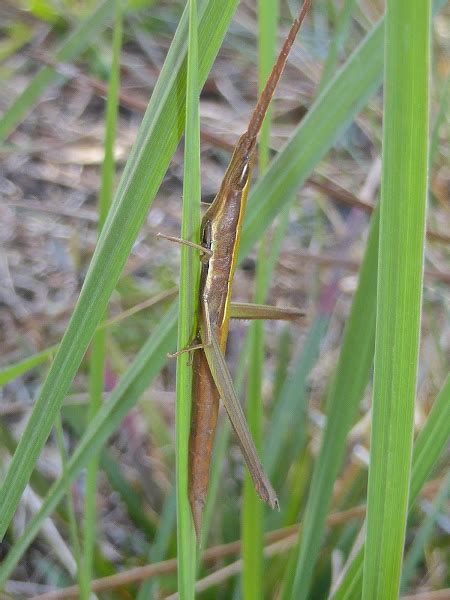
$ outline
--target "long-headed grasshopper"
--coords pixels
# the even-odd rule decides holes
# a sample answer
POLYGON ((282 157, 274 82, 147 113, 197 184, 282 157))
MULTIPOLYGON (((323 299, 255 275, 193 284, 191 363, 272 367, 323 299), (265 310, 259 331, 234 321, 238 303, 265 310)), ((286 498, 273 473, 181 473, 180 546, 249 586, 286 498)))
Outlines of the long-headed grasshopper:
MULTIPOLYGON (((294 21, 252 115, 247 130, 238 141, 218 193, 202 219, 199 251, 202 256, 199 303, 199 325, 195 344, 184 350, 193 351, 193 401, 189 450, 189 496, 197 538, 200 539, 202 515, 208 488, 210 464, 219 408, 219 397, 222 399, 259 496, 273 508, 278 508, 277 496, 266 476, 260 462, 224 358, 230 318, 259 319, 295 319, 302 315, 301 311, 261 305, 232 304, 230 300, 232 284, 238 253, 242 225, 250 182, 257 137, 294 40, 310 6, 312 0, 305 0, 298 18, 294 21)), ((197 246, 189 241, 176 240, 192 246, 197 246)))

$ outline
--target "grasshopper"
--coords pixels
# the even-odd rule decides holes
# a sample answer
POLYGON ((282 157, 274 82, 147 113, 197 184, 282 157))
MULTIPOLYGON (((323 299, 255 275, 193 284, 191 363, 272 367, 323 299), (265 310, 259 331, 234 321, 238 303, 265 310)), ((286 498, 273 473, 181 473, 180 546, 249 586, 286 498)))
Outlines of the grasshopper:
POLYGON ((257 138, 292 45, 311 4, 311 0, 305 0, 298 17, 294 21, 255 108, 246 131, 238 140, 218 194, 204 215, 201 224, 200 244, 167 236, 160 236, 198 248, 202 263, 200 282, 198 329, 194 344, 176 353, 193 352, 193 400, 189 446, 189 475, 188 492, 197 539, 200 540, 203 509, 207 495, 212 448, 216 429, 220 397, 223 402, 251 475, 257 493, 272 509, 279 508, 277 496, 262 468, 227 366, 224 358, 230 318, 257 319, 296 319, 304 313, 295 309, 284 309, 270 306, 231 303, 232 283, 237 260, 242 226, 250 183, 257 138))

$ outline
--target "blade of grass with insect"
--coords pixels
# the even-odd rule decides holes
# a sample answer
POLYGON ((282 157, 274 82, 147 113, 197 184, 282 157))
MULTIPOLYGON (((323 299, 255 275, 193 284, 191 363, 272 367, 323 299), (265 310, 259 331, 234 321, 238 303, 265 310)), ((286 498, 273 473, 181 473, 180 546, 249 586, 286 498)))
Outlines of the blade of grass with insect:
MULTIPOLYGON (((321 119, 328 120, 330 115, 335 115, 333 108, 335 104, 335 90, 341 91, 339 98, 343 104, 336 114, 336 119, 332 124, 327 121, 327 129, 330 135, 320 137, 321 149, 315 148, 316 161, 332 145, 335 138, 341 129, 348 123, 376 86, 373 79, 378 79, 381 73, 382 61, 378 59, 382 41, 379 27, 369 36, 355 52, 335 79, 325 91, 328 109, 324 106, 323 93, 321 103, 316 103, 310 113, 314 118, 318 131, 321 119), (358 84, 368 71, 370 71, 370 76, 360 88, 358 84)), ((77 456, 77 460, 72 463, 71 477, 75 477, 77 472, 84 464, 92 448, 97 444, 101 446, 115 427, 115 422, 107 412, 96 420, 89 429, 82 441, 77 456)), ((47 497, 45 505, 30 525, 21 540, 20 547, 15 546, 12 558, 8 557, 1 575, 5 574, 7 565, 14 565, 36 533, 44 516, 49 514, 62 495, 63 491, 60 480, 55 485, 51 494, 47 497)), ((279 177, 279 170, 272 164, 266 176, 269 181, 269 172, 277 173, 277 187, 272 190, 272 202, 281 207, 282 203, 286 198, 285 191, 285 181, 279 177)), ((299 182, 305 178, 314 164, 314 159, 306 161, 297 161, 298 170, 294 164, 289 174, 289 185, 293 186, 293 178, 297 178, 299 182)), ((138 378, 134 383, 133 378, 138 373, 142 374, 136 365, 148 349, 147 345, 126 376, 126 385, 132 386, 136 394, 142 379, 138 378)), ((205 38, 209 37, 217 42, 214 35, 217 31, 217 25, 223 26, 223 21, 217 18, 213 19, 208 11, 210 29, 204 29, 205 38)), ((154 335, 165 338, 167 332, 163 328, 175 327, 175 314, 173 311, 170 317, 163 322, 154 335)), ((172 113, 169 109, 169 118, 164 111, 159 113, 162 124, 162 128, 165 132, 173 127, 172 113)), ((131 395, 127 399, 127 405, 118 404, 120 410, 115 405, 111 405, 113 415, 116 408, 120 415, 126 414, 126 410, 137 400, 131 395)), ((161 108, 164 98, 171 101, 174 95, 169 92, 168 96, 162 95, 160 88, 155 96, 157 100, 153 106, 161 108)), ((146 128, 142 129, 139 141, 142 155, 146 156, 147 152, 151 154, 151 146, 144 152, 147 145, 144 141, 146 128)), ((154 360, 164 360, 157 352, 165 352, 171 348, 165 349, 162 345, 155 348, 154 360)), ((311 143, 317 140, 317 131, 308 127, 311 143)), ((242 239, 250 248, 255 240, 253 232, 252 236, 242 239)), ((169 68, 165 71, 165 77, 177 70, 176 66, 171 63, 169 68)), ((303 128, 299 127, 295 136, 303 135, 303 128)), ((221 17, 224 15, 223 4, 217 14, 221 17)), ((268 226, 271 219, 271 211, 269 211, 269 219, 261 228, 268 226)), ((147 163, 142 169, 142 174, 149 172, 147 163)), ((200 70, 204 77, 206 71, 203 62, 200 70)), ((152 119, 149 114, 146 119, 146 123, 152 123, 152 119)), ((289 144, 281 154, 285 156, 289 148, 289 144)), ((129 167, 130 172, 134 172, 137 168, 136 164, 133 168, 129 167)), ((185 40, 186 34, 185 28, 182 32, 185 40)), ((304 139, 307 149, 309 140, 304 139)), ((107 270, 106 277, 110 276, 111 272, 107 270)), ((154 182, 150 192, 156 188, 154 182)), ((176 83, 176 77, 172 82, 172 86, 176 83)), ((181 94, 185 86, 180 86, 181 94)), ((150 363, 150 367, 154 368, 154 363, 150 363)), ((164 85, 168 85, 163 77, 164 85)), ((202 35, 199 41, 202 45, 202 35)), ((174 56, 180 56, 176 51, 174 56)), ((182 43, 178 37, 178 44, 182 43)), ((138 185, 135 179, 134 186, 138 185)), ((161 155, 166 156, 167 152, 161 155)))
MULTIPOLYGON (((106 107, 106 125, 104 147, 104 158, 101 171, 101 182, 98 211, 99 215, 98 226, 99 236, 106 220, 112 199, 115 170, 114 150, 116 134, 118 107, 118 99, 120 84, 120 58, 122 42, 122 9, 119 0, 115 0, 115 16, 112 45, 112 58, 106 107)), ((90 599, 94 549, 96 538, 96 502, 97 476, 99 464, 99 454, 92 458, 87 467, 83 531, 83 552, 80 571, 78 575, 81 600, 86 600, 90 599)), ((104 376, 107 330, 103 328, 97 330, 93 336, 91 346, 90 365, 88 423, 92 420, 100 408, 104 386, 104 376)))
MULTIPOLYGON (((382 30, 379 26, 357 50, 311 110, 309 118, 316 126, 307 128, 311 137, 310 143, 305 139, 305 148, 311 147, 318 138, 317 133, 320 121, 326 120, 328 136, 321 136, 321 149, 314 152, 316 161, 332 145, 334 138, 342 128, 349 121, 377 85, 372 82, 381 72, 382 61, 379 55, 382 41, 382 30), (335 104, 336 91, 343 104, 340 111, 330 110, 335 104), (359 88, 358 83, 363 80, 366 73, 370 75, 363 86, 359 88), (330 115, 337 117, 329 122, 330 115)), ((122 180, 126 182, 132 178, 130 174, 136 173, 129 186, 141 200, 146 190, 143 184, 148 173, 148 161, 144 161, 147 154, 151 155, 152 142, 157 143, 160 136, 173 129, 173 122, 165 114, 178 114, 177 106, 174 102, 175 94, 171 93, 177 82, 176 74, 183 64, 182 60, 176 60, 180 55, 186 35, 186 21, 179 26, 180 37, 176 37, 160 78, 161 85, 156 88, 133 153, 128 162, 122 180), (159 112, 166 101, 168 107, 167 111, 159 112), (163 93, 166 88, 170 91, 163 93)), ((84 348, 74 356, 72 348, 77 349, 78 344, 74 345, 73 330, 84 333, 83 339, 89 338, 90 328, 79 327, 80 314, 88 316, 93 309, 93 325, 95 326, 98 303, 89 301, 92 296, 97 300, 94 293, 98 287, 95 279, 91 282, 88 276, 85 287, 88 291, 81 297, 75 314, 72 320, 73 324, 67 335, 69 339, 60 355, 64 358, 53 366, 48 377, 48 387, 44 386, 51 408, 56 402, 57 408, 73 376, 61 368, 60 361, 63 365, 69 356, 72 373, 76 370, 84 348), (58 388, 58 392, 53 399, 50 392, 55 392, 58 388)), ((113 287, 107 282, 111 275, 120 271, 121 265, 104 269, 105 258, 114 254, 115 249, 125 238, 121 221, 119 226, 112 230, 111 234, 106 236, 104 247, 99 252, 98 267, 94 264, 93 271, 104 275, 99 288, 104 292, 106 287, 113 287)), ((13 472, 22 475, 22 481, 15 486, 7 485, 13 498, 3 497, 3 509, 9 506, 8 511, 3 510, 4 529, 9 522, 24 484, 28 477, 22 469, 10 471, 10 480, 13 472)), ((277 164, 273 163, 269 171, 277 175, 278 197, 272 189, 272 201, 280 207, 284 198, 285 183, 280 175, 278 163, 286 161, 286 155, 290 149, 289 143, 280 155, 277 164)), ((299 167, 290 172, 289 183, 291 187, 300 182, 308 175, 314 163, 313 159, 306 161, 296 161, 293 167, 299 167)), ((214 13, 206 12, 204 18, 210 17, 210 27, 214 23, 216 33, 218 24, 223 22, 211 18, 214 13)), ((43 412, 38 401, 39 414, 49 415, 52 411, 46 410, 47 404, 41 400, 45 408, 43 412)), ((298 140, 303 134, 303 125, 300 125, 293 140, 298 140)), ((117 205, 122 208, 124 192, 119 191, 117 205)), ((252 246, 252 237, 244 234, 243 243, 252 246)), ((152 184, 149 195, 154 194, 158 184, 151 177, 152 184)), ((260 193, 254 197, 255 203, 264 202, 265 197, 260 193)), ((36 446, 31 446, 34 450, 32 457, 33 464, 38 451, 36 446)), ((137 228, 132 222, 132 228, 129 245, 137 228)), ((160 150, 160 158, 165 155, 168 162, 168 152, 163 152, 164 146, 160 150)), ((162 177, 163 169, 156 172, 158 181, 162 177)), ((204 36, 200 36, 200 40, 210 35, 205 27, 204 36)), ((124 208, 116 211, 122 219, 124 208)), ((35 428, 30 431, 42 432, 42 428, 35 428)), ((46 436, 41 434, 40 446, 46 436)), ((163 141, 167 141, 168 136, 164 135, 163 141)), ((220 15, 224 16, 224 11, 220 10, 220 15)), ((31 459, 26 455, 26 463, 31 459)), ((109 289, 105 295, 109 297, 109 289)))
POLYGON ((408 551, 404 558, 401 579, 401 593, 404 594, 408 587, 410 581, 413 577, 418 564, 426 549, 426 546, 431 537, 439 515, 445 511, 445 505, 450 496, 450 473, 447 473, 430 509, 426 514, 422 524, 414 534, 414 538, 408 551))
MULTIPOLYGON (((244 477, 243 500, 241 523, 243 569, 242 570, 242 597, 246 600, 263 597, 263 531, 264 507, 256 493, 250 476, 247 471, 244 477)), ((262 387, 264 358, 264 322, 256 321, 250 325, 250 357, 248 377, 246 414, 249 428, 258 452, 261 447, 263 431, 262 387)), ((263 90, 275 59, 278 24, 278 0, 258 0, 258 48, 259 66, 258 70, 259 94, 263 90)), ((264 236, 259 245, 256 268, 254 302, 262 305, 266 300, 268 284, 266 272, 266 256, 267 236, 264 236)), ((267 113, 260 133, 258 153, 258 166, 260 175, 266 171, 269 160, 269 146, 271 115, 271 109, 267 113)))
MULTIPOLYGON (((48 436, 54 420, 98 323, 106 308, 107 303, 157 191, 182 132, 184 123, 187 33, 187 14, 185 10, 181 20, 139 131, 138 137, 122 175, 111 210, 105 223, 76 306, 58 351, 37 400, 0 491, 0 538, 2 538, 10 522, 37 458, 48 436)), ((216 55, 238 1, 203 0, 199 14, 200 68, 200 82, 203 83, 216 55)))
MULTIPOLYGON (((177 83, 177 75, 184 63, 182 59, 185 51, 186 21, 184 16, 170 51, 142 125, 134 149, 123 174, 109 224, 105 228, 61 349, 49 373, 34 411, 15 462, 15 470, 10 469, 0 507, 3 520, 0 524, 0 536, 5 532, 32 467, 50 429, 53 418, 74 375, 99 316, 102 312, 142 221, 147 207, 157 190, 179 134, 172 119, 179 95, 172 93, 177 83), (151 160, 152 141, 158 145, 160 161, 156 163, 151 160), (127 190, 137 201, 133 203, 134 211, 130 211, 125 201, 127 190), (38 423, 43 416, 44 423, 38 423)), ((331 146, 339 133, 377 87, 382 65, 381 49, 383 32, 381 23, 357 49, 341 71, 327 87, 269 170, 271 174, 262 178, 266 186, 257 185, 253 192, 248 212, 249 217, 256 212, 252 206, 263 207, 267 216, 259 221, 252 216, 250 227, 245 228, 241 247, 246 254, 286 199, 287 191, 294 190, 307 176, 315 164, 331 146), (289 166, 289 160, 299 154, 301 158, 289 166), (335 110, 335 97, 340 97, 339 110, 335 110)), ((221 11, 212 0, 208 4, 201 20, 199 40, 209 52, 202 54, 201 73, 204 78, 233 11, 234 6, 223 5, 221 11), (205 26, 213 21, 215 25, 214 34, 205 26)))
POLYGON ((57 506, 64 494, 65 490, 75 479, 79 472, 103 445, 120 424, 122 420, 137 401, 166 362, 168 352, 173 351, 176 344, 176 317, 178 309, 177 304, 173 304, 164 316, 158 326, 138 354, 135 359, 108 398, 108 402, 103 404, 99 412, 90 424, 68 462, 64 478, 59 478, 51 487, 44 501, 40 510, 30 521, 21 537, 16 540, 10 552, 0 565, 0 587, 3 585, 27 548, 38 532, 43 521, 57 506))
MULTIPOLYGON (((109 23, 113 16, 115 0, 104 0, 76 29, 69 34, 54 54, 54 61, 59 62, 69 62, 78 57, 81 53, 92 45, 92 40, 96 39, 96 35, 109 23)), ((22 120, 47 88, 52 84, 64 81, 64 77, 49 67, 43 67, 31 81, 24 90, 13 102, 3 115, 0 121, 0 141, 4 140, 22 120)))
POLYGON ((252 247, 282 208, 287 204, 325 153, 334 143, 344 128, 361 109, 380 84, 382 75, 383 56, 382 52, 383 34, 383 25, 381 21, 363 41, 315 101, 289 140, 271 163, 271 167, 256 184, 250 194, 240 253, 241 258, 246 256, 252 247), (284 193, 280 199, 278 191, 282 188, 284 193))
MULTIPOLYGON (((450 375, 449 375, 435 400, 434 404, 422 430, 418 436, 414 446, 412 462, 411 481, 409 497, 409 508, 411 509, 418 496, 421 489, 431 474, 441 454, 445 449, 450 438, 450 375)), ((364 555, 364 546, 354 555, 341 580, 329 596, 334 600, 350 600, 354 598, 360 598, 362 593, 362 582, 364 555)))
MULTIPOLYGON (((42 515, 46 514, 46 510, 47 511, 51 510, 52 503, 57 502, 57 495, 58 489, 56 489, 43 509, 27 530, 27 532, 21 539, 22 546, 22 550, 15 548, 16 552, 12 557, 8 564, 14 563, 14 556, 20 556, 21 553, 35 534, 35 530, 39 525, 40 519, 42 519, 42 515)), ((79 466, 88 454, 89 456, 89 451, 91 448, 91 444, 98 441, 99 443, 103 436, 100 434, 107 431, 108 433, 104 433, 105 437, 102 439, 105 439, 113 429, 110 429, 108 422, 108 427, 105 427, 105 422, 100 419, 97 426, 98 429, 94 434, 92 429, 91 431, 92 435, 90 438, 87 434, 82 441, 82 445, 80 448, 80 455, 81 459, 78 464, 79 466)), ((361 77, 360 78, 361 73, 357 69, 353 68, 351 70, 347 69, 343 71, 344 78, 347 78, 343 85, 341 81, 342 80, 338 80, 339 83, 338 90, 341 85, 344 92, 350 90, 355 90, 356 86, 352 85, 352 80, 354 75, 356 75, 356 81, 360 81, 361 77)), ((356 99, 352 96, 349 97, 347 94, 344 94, 344 98, 349 105, 346 111, 344 111, 345 121, 339 121, 334 124, 335 131, 339 131, 346 121, 352 117, 354 113, 350 110, 350 106, 356 107, 355 106, 359 105, 359 100, 362 104, 363 100, 362 102, 357 95, 356 99)), ((161 97, 161 91, 158 87, 154 96, 156 98, 155 102, 156 106, 160 106, 165 96, 161 97)), ((147 146, 142 139, 146 138, 145 127, 143 132, 139 138, 137 146, 143 149, 147 146)), ((367 57, 369 64, 377 53, 374 54, 374 50, 377 48, 372 46, 369 52, 367 52, 367 57)), ((325 152, 326 150, 332 142, 322 138, 322 142, 324 145, 322 152, 325 152)), ((166 77, 173 72, 174 64, 168 61, 169 66, 167 71, 165 73, 166 77)), ((305 165, 303 164, 301 165, 302 169, 297 173, 298 178, 300 179, 305 176, 305 171, 304 173, 305 165)), ((143 128, 147 121, 152 124, 152 112, 151 110, 144 121, 143 128)), ((330 90, 328 97, 328 102, 331 107, 333 104, 333 94, 330 90)), ((362 87, 362 93, 360 89, 357 91, 360 93, 366 94, 367 92, 366 88, 362 87)), ((142 166, 141 170, 143 173, 144 169, 143 167, 144 163, 143 160, 137 162, 142 166)), ((283 191, 280 187, 279 194, 280 198, 283 198, 283 191)), ((139 180, 136 176, 134 184, 136 186, 139 180)), ((356 64, 357 67, 358 61, 354 59, 352 65, 356 64)), ((132 170, 129 166, 128 170, 134 171, 137 167, 135 165, 132 170)), ((168 127, 168 123, 164 121, 163 125, 167 128, 168 127)), ((368 39, 373 45, 373 37, 368 39)), ((107 271, 107 276, 110 276, 110 270, 107 271)), ((217 20, 214 20, 214 25, 217 25, 217 20)), ((136 173, 140 174, 140 170, 138 168, 136 173)), ((173 95, 168 97, 170 100, 173 96, 173 95)), ((223 15, 223 11, 220 11, 220 14, 223 15)), ((78 463, 75 462, 72 464, 76 465, 78 463)), ((147 165, 145 165, 145 169, 147 169, 147 165)), ((122 230, 120 230, 120 234, 122 234, 122 230)), ((172 326, 175 325, 173 321, 172 326)), ((365 73, 366 69, 362 72, 365 73)), ((272 170, 273 166, 269 169, 272 170)), ((67 379, 70 380, 71 376, 67 379)), ((322 106, 320 108, 324 110, 322 106)), ((166 113, 162 113, 163 116, 166 113)), ((155 187, 152 188, 154 191, 155 187)), ((174 54, 177 56, 179 54, 174 54)), ((162 79, 164 82, 164 77, 162 79)), ((174 83, 172 81, 172 86, 174 83)), ((67 382, 64 384, 67 385, 67 382)), ((128 163, 129 165, 132 163, 128 163)), ((5 567, 6 570, 6 564, 5 567)))
MULTIPOLYGON (((194 599, 194 594, 197 543, 188 495, 189 451, 189 443, 192 397, 192 367, 189 354, 181 354, 177 359, 176 392, 177 390, 176 423, 177 536, 178 578, 178 590, 181 600, 194 599)), ((199 244, 201 191, 200 166, 199 78, 198 73, 198 17, 196 0, 189 0, 189 28, 186 91, 186 126, 184 151, 183 202, 181 230, 181 238, 199 244)), ((178 327, 178 351, 192 344, 193 332, 197 331, 198 290, 201 263, 198 259, 198 251, 183 244, 181 250, 181 258, 178 327)))
POLYGON ((430 39, 430 0, 416 5, 406 0, 393 0, 387 4, 386 16, 382 186, 381 190, 377 309, 371 444, 367 508, 367 526, 364 568, 363 597, 368 600, 398 598, 406 525, 413 439, 413 424, 420 335, 427 187, 430 39))
MULTIPOLYGON (((207 502, 205 508, 203 520, 202 547, 205 547, 210 524, 219 488, 219 481, 225 459, 225 454, 231 434, 231 428, 227 420, 223 424, 214 449, 214 456, 212 462, 210 481, 207 502)), ((289 221, 289 215, 290 205, 287 205, 283 210, 272 237, 269 256, 266 256, 265 281, 266 285, 264 297, 267 293, 269 284, 272 279, 273 274, 281 249, 283 240, 289 221)), ((246 367, 246 357, 250 355, 250 349, 252 341, 251 337, 248 332, 246 336, 237 361, 237 370, 235 378, 235 387, 239 397, 243 386, 246 367)))

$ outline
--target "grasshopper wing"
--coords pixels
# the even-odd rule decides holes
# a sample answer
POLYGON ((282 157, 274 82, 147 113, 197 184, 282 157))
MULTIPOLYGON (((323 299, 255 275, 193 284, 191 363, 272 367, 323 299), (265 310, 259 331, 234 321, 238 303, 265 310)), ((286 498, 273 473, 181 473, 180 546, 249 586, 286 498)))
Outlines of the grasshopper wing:
POLYGON ((248 467, 258 495, 273 509, 279 509, 278 500, 276 494, 263 470, 252 438, 247 426, 246 419, 240 404, 227 366, 213 327, 210 333, 210 343, 204 347, 204 350, 210 370, 225 407, 227 413, 233 428, 237 436, 243 455, 248 467))

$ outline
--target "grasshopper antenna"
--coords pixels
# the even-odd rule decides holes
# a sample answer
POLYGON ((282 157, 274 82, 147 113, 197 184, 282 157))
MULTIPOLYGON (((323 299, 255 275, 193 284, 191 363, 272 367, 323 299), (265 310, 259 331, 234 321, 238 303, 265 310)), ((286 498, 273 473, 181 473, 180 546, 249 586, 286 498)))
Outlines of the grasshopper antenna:
POLYGON ((259 97, 258 101, 251 118, 246 133, 249 139, 251 140, 256 138, 262 125, 266 113, 279 80, 283 72, 290 51, 303 21, 311 6, 312 0, 305 0, 298 16, 293 23, 265 86, 259 97))

